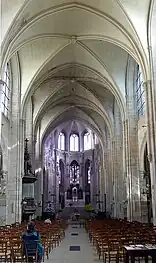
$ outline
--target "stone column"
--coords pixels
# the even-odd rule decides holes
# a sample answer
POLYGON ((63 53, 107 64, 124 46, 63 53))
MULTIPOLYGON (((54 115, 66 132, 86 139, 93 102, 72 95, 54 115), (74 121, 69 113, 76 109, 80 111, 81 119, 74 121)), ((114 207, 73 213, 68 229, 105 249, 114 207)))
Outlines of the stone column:
MULTIPOLYGON (((34 172, 36 167, 35 166, 35 158, 34 149, 36 141, 34 140, 33 133, 33 99, 31 98, 28 103, 27 106, 27 110, 25 116, 25 127, 24 142, 26 138, 27 140, 28 138, 28 144, 27 142, 29 157, 30 155, 30 163, 32 166, 32 172, 34 172)), ((23 198, 26 197, 30 197, 35 198, 35 184, 33 183, 29 184, 23 184, 22 187, 22 194, 23 198)))
MULTIPOLYGON (((86 183, 86 178, 85 180, 86 176, 86 160, 84 156, 84 152, 83 154, 82 161, 83 165, 82 174, 82 188, 85 193, 86 183)), ((91 186, 90 184, 90 188, 91 190, 91 186)))
POLYGON ((84 185, 84 178, 86 177, 83 176, 85 167, 84 164, 84 155, 85 154, 81 153, 80 158, 80 186, 83 190, 83 192, 85 188, 84 185))
POLYGON ((59 156, 57 155, 57 151, 56 154, 56 161, 57 159, 56 165, 55 178, 55 182, 56 196, 56 209, 59 209, 60 208, 59 203, 59 177, 60 173, 59 164, 59 156))
POLYGON ((64 152, 64 186, 63 186, 65 193, 67 190, 67 186, 68 188, 67 183, 67 154, 68 153, 64 152))
POLYGON ((156 127, 154 119, 155 114, 154 110, 154 108, 155 110, 153 101, 154 99, 152 95, 152 85, 151 81, 146 81, 144 84, 145 91, 146 97, 147 115, 147 127, 148 149, 150 165, 151 184, 152 200, 153 219, 153 224, 156 225, 156 182, 156 127))
POLYGON ((102 202, 102 211, 104 211, 104 203, 105 199, 104 201, 105 189, 105 178, 106 174, 105 173, 104 160, 103 160, 100 167, 100 199, 102 202))
POLYGON ((56 168, 55 158, 56 150, 52 158, 50 156, 48 162, 49 162, 48 173, 48 201, 53 202, 53 205, 55 209, 54 201, 55 202, 56 200, 56 180, 55 176, 56 168))
POLYGON ((126 93, 127 115, 128 117, 126 129, 127 141, 127 146, 126 146, 128 150, 127 161, 127 169, 128 175, 127 173, 128 187, 128 211, 131 212, 127 215, 129 220, 134 220, 141 221, 141 214, 140 191, 140 183, 139 162, 138 157, 139 153, 138 140, 138 119, 136 105, 136 82, 134 81, 136 78, 136 62, 131 58, 129 58, 127 70, 126 89, 126 93))
POLYGON ((24 138, 23 134, 24 122, 20 119, 21 109, 21 105, 20 98, 21 94, 20 85, 20 78, 19 80, 20 72, 18 55, 16 54, 11 61, 13 79, 12 88, 12 110, 10 118, 10 128, 8 125, 9 133, 9 140, 8 151, 9 149, 8 156, 8 180, 6 188, 7 201, 6 206, 7 207, 6 212, 6 223, 11 224, 17 221, 21 223, 21 212, 22 190, 22 184, 23 164, 23 160, 24 156, 23 151, 23 144, 24 138))
MULTIPOLYGON (((113 161, 112 174, 112 180, 113 190, 112 188, 113 193, 112 204, 111 210, 113 217, 117 217, 117 206, 116 204, 117 200, 116 202, 117 198, 117 187, 116 178, 115 171, 116 173, 115 165, 115 161, 113 161)), ((112 140, 112 160, 115 160, 115 140, 112 140)))
MULTIPOLYGON (((110 213, 111 213, 113 196, 113 165, 112 160, 114 160, 114 158, 112 154, 112 144, 109 133, 108 134, 107 126, 105 129, 105 134, 104 151, 104 167, 105 171, 104 184, 104 193, 102 193, 106 195, 106 211, 110 213)), ((104 199, 103 201, 105 201, 104 199)))
POLYGON ((40 125, 39 125, 37 134, 36 138, 36 142, 34 156, 35 154, 35 173, 37 177, 37 181, 36 181, 34 186, 35 198, 36 201, 38 206, 37 207, 36 212, 36 216, 41 216, 42 214, 42 207, 38 204, 42 204, 43 185, 43 168, 44 168, 42 164, 41 148, 40 135, 40 125))
POLYGON ((103 153, 101 149, 99 149, 99 153, 98 154, 100 158, 99 157, 98 164, 98 176, 99 178, 98 183, 98 187, 100 191, 100 195, 99 200, 100 198, 101 204, 100 202, 101 211, 104 211, 104 202, 105 186, 105 178, 106 180, 105 165, 103 155, 103 153))
POLYGON ((132 178, 128 175, 130 175, 130 167, 129 158, 128 141, 128 120, 127 120, 123 122, 123 147, 124 165, 124 177, 125 193, 124 195, 125 197, 123 201, 124 217, 131 218, 131 213, 132 209, 130 200, 131 190, 130 178, 132 178))
POLYGON ((49 198, 48 187, 48 183, 49 183, 48 181, 49 177, 48 179, 49 175, 49 166, 47 165, 45 170, 43 170, 43 176, 44 174, 43 183, 43 189, 44 187, 43 195, 43 199, 44 203, 42 204, 44 212, 46 211, 48 199, 49 198))
POLYGON ((57 188, 56 190, 57 184, 57 152, 55 148, 54 150, 54 167, 53 178, 53 182, 52 189, 53 187, 53 192, 55 195, 55 201, 57 205, 57 190, 56 192, 57 188))
POLYGON ((97 197, 96 199, 97 190, 97 175, 98 177, 97 170, 97 161, 95 151, 94 149, 92 152, 91 168, 91 198, 93 207, 97 207, 96 206, 97 197))
POLYGON ((80 152, 84 151, 84 133, 80 133, 79 139, 80 145, 80 152))
POLYGON ((32 166, 32 170, 34 170, 35 169, 33 159, 34 161, 34 143, 35 141, 33 137, 33 99, 31 98, 28 103, 27 105, 27 109, 25 119, 26 117, 25 130, 25 140, 27 137, 28 141, 28 151, 29 153, 32 166))
POLYGON ((113 150, 114 154, 113 152, 114 158, 113 156, 114 174, 114 202, 115 214, 114 216, 120 218, 125 216, 123 214, 122 203, 124 199, 124 181, 123 162, 123 130, 122 126, 120 110, 117 104, 117 102, 115 102, 114 105, 114 133, 113 150))
POLYGON ((69 152, 69 135, 67 131, 67 134, 65 136, 65 151, 68 152, 69 152))
MULTIPOLYGON (((6 225, 6 191, 5 187, 7 183, 8 179, 8 171, 7 167, 8 155, 8 151, 3 148, 7 147, 8 146, 3 147, 3 145, 6 145, 2 142, 4 141, 3 134, 3 128, 6 129, 5 128, 2 121, 2 99, 3 85, 5 85, 5 83, 3 83, 0 79, 0 154, 3 161, 1 169, 1 172, 3 169, 3 180, 1 177, 0 182, 1 189, 4 189, 4 191, 1 190, 0 197, 0 226, 5 225, 6 225), (6 162, 5 161, 6 158, 6 162), (5 170, 5 174, 4 172, 5 170), (5 156, 6 154, 6 157, 5 156)), ((4 130, 4 136, 8 137, 8 131, 7 129, 7 134, 4 130)))

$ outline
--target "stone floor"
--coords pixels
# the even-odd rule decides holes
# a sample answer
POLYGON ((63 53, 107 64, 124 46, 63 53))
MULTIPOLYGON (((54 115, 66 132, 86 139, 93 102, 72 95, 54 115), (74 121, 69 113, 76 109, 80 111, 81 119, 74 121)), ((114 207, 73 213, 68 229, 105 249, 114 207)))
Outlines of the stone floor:
POLYGON ((70 225, 66 231, 66 236, 65 238, 58 247, 53 250, 49 256, 49 260, 45 260, 45 263, 90 263, 100 262, 98 259, 96 254, 94 250, 91 246, 88 240, 88 236, 84 228, 74 228, 70 225), (78 246, 80 246, 80 251, 70 251, 70 246, 74 246, 73 250, 74 249, 78 249, 78 246), (73 233, 77 233, 79 235, 70 235, 73 233))

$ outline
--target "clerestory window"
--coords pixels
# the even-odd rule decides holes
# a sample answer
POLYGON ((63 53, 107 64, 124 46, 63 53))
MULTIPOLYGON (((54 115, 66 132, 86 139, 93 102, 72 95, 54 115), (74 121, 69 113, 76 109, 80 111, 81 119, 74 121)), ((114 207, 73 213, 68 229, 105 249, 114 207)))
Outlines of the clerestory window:
POLYGON ((58 148, 59 150, 63 150, 64 152, 65 148, 65 134, 61 132, 60 133, 58 139, 58 148))
POLYGON ((88 132, 84 134, 84 150, 88 150, 92 148, 91 136, 92 135, 88 132))
POLYGON ((142 74, 140 66, 138 64, 137 71, 136 87, 136 98, 137 112, 138 116, 144 115, 146 106, 145 103, 145 93, 144 89, 143 84, 142 74))
POLYGON ((79 151, 79 136, 76 134, 71 134, 70 137, 70 151, 79 151))

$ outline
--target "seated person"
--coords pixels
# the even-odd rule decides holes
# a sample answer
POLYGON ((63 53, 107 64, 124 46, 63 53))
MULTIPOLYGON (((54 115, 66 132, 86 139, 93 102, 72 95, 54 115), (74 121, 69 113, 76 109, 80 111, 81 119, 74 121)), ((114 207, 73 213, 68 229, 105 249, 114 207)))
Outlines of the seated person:
MULTIPOLYGON (((34 249, 35 251, 35 248, 33 244, 33 242, 38 242, 38 262, 40 263, 42 262, 42 258, 44 254, 44 249, 41 243, 40 242, 40 235, 37 231, 36 233, 34 222, 29 222, 27 227, 27 231, 22 235, 22 239, 23 243, 26 242, 31 243, 32 241, 32 247, 30 243, 28 246, 28 251, 29 249, 33 251, 34 249)), ((28 258, 33 258, 32 257, 36 255, 34 254, 33 256, 31 253, 30 257, 29 257, 29 253, 28 255, 28 258)), ((26 251, 25 250, 26 248, 24 247, 24 255, 26 255, 26 251)))
POLYGON ((51 222, 50 218, 49 218, 45 220, 44 223, 49 224, 51 224, 51 222))

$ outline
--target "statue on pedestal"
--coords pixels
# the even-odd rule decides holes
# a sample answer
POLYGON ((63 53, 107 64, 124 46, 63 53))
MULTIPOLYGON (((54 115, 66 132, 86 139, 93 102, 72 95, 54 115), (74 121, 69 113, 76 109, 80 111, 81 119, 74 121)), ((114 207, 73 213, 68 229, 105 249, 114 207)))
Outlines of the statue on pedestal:
POLYGON ((28 139, 25 140, 25 144, 24 159, 24 175, 27 176, 33 176, 31 175, 35 176, 34 175, 32 171, 32 167, 29 154, 28 151, 28 139))

